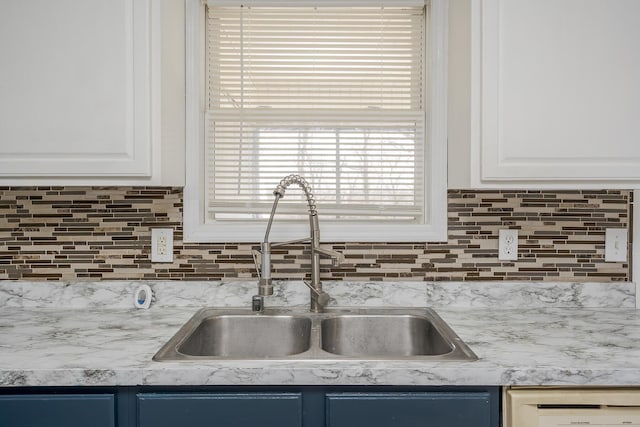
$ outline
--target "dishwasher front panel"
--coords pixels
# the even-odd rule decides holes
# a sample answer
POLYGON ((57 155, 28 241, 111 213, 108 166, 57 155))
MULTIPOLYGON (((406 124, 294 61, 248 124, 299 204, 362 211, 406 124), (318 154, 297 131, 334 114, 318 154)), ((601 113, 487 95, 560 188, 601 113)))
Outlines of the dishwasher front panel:
POLYGON ((640 390, 634 389, 506 389, 504 397, 504 427, 571 427, 594 426, 602 427, 627 426, 640 426, 640 390))

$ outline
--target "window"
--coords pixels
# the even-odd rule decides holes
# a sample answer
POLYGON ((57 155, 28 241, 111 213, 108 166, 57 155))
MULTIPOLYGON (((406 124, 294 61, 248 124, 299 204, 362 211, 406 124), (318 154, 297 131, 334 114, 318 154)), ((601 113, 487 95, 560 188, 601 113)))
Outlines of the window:
MULTIPOLYGON (((191 5, 192 21, 189 95, 187 185, 185 189, 185 239, 195 241, 260 241, 274 198, 272 192, 282 177, 294 172, 303 176, 311 183, 317 201, 323 241, 425 241, 445 238, 446 202, 446 81, 443 61, 445 0, 435 0, 432 6, 391 1, 388 5, 340 2, 334 4, 321 0, 310 6, 307 0, 281 2, 287 6, 260 0, 242 4, 234 0, 212 0, 203 8, 194 0, 191 5), (439 26, 432 17, 437 7, 441 7, 439 26)), ((272 234, 275 239, 299 238, 307 233, 306 211, 301 192, 291 189, 280 203, 272 234)))

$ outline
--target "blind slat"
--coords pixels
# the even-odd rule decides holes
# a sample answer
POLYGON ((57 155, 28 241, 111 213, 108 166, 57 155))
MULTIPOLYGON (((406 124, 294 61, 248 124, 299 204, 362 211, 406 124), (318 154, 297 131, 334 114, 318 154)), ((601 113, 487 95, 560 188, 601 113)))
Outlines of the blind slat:
MULTIPOLYGON (((315 0, 309 5, 313 7, 334 8, 354 7, 389 6, 417 7, 425 5, 425 0, 379 0, 375 1, 369 0, 315 0)), ((207 4, 209 8, 216 7, 237 7, 241 5, 263 7, 295 7, 300 5, 300 0, 206 0, 207 4)))

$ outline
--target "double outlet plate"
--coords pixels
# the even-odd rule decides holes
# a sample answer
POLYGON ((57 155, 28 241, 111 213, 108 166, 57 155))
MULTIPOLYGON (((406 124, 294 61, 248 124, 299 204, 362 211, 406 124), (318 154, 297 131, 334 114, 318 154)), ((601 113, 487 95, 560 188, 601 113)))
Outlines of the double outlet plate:
POLYGON ((518 230, 512 229, 500 229, 499 232, 499 251, 498 256, 499 260, 518 260, 518 230))
POLYGON ((161 263, 169 263, 173 262, 173 228, 155 228, 151 230, 151 261, 161 263))

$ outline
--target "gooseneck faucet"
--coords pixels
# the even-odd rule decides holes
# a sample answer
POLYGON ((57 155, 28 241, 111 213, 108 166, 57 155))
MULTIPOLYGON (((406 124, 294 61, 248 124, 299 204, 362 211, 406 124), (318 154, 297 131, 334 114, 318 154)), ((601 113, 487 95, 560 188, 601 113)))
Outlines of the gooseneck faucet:
POLYGON ((271 248, 301 243, 309 243, 311 255, 311 281, 302 281, 310 288, 310 311, 319 312, 328 303, 330 298, 328 294, 322 290, 322 284, 320 280, 320 255, 332 257, 334 266, 339 264, 342 254, 331 250, 320 248, 320 233, 316 203, 309 183, 299 175, 292 174, 283 178, 273 192, 275 199, 273 203, 264 238, 260 248, 261 264, 259 270, 256 262, 259 277, 258 286, 258 295, 254 298, 252 306, 254 311, 263 311, 262 297, 274 294, 271 273, 271 248), (269 237, 271 228, 279 200, 284 197, 286 189, 292 184, 296 184, 304 191, 308 207, 309 217, 310 237, 285 242, 269 243, 269 237))

